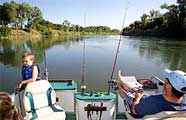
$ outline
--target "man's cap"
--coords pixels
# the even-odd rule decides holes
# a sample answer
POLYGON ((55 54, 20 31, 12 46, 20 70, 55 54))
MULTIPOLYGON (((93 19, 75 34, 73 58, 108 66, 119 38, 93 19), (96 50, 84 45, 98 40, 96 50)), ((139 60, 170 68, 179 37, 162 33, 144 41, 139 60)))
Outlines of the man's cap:
POLYGON ((178 70, 172 71, 168 69, 165 69, 163 73, 163 74, 166 79, 167 77, 173 87, 178 91, 184 93, 186 93, 186 73, 182 71, 178 70))

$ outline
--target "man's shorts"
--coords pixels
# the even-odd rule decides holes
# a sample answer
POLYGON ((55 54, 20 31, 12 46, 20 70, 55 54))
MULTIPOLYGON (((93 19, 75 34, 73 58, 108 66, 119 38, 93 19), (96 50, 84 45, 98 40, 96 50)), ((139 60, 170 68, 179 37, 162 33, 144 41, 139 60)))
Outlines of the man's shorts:
MULTIPOLYGON (((130 109, 135 97, 135 91, 129 91, 131 92, 127 92, 124 97, 127 103, 130 107, 130 109)), ((143 95, 142 99, 149 96, 148 94, 144 94, 144 97, 143 95)))

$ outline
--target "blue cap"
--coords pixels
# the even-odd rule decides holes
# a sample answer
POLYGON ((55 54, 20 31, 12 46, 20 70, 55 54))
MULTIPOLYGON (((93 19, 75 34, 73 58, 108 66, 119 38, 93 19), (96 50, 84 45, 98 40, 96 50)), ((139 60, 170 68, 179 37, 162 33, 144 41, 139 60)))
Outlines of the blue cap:
POLYGON ((164 77, 169 79, 170 82, 173 87, 178 91, 184 93, 186 93, 186 73, 182 71, 178 70, 172 71, 168 69, 165 69, 163 73, 164 77))

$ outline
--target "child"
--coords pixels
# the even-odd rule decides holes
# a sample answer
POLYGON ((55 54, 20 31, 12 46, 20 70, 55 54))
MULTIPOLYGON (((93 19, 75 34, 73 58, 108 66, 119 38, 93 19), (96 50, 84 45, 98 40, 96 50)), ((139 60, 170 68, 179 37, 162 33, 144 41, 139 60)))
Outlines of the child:
POLYGON ((28 83, 36 81, 39 77, 39 69, 37 65, 34 65, 34 55, 30 52, 25 52, 22 57, 23 61, 22 72, 22 79, 19 83, 17 87, 19 89, 24 89, 28 83))
POLYGON ((13 104, 11 98, 9 94, 5 92, 0 92, 0 120, 23 120, 23 118, 18 110, 13 104))

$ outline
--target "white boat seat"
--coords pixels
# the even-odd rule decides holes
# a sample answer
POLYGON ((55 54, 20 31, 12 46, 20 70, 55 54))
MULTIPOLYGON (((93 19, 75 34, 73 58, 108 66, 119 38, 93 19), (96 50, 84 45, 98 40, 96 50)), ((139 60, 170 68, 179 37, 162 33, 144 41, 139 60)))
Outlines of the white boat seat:
POLYGON ((179 120, 177 119, 182 120, 186 120, 186 112, 184 111, 162 111, 164 112, 160 112, 152 115, 147 115, 142 118, 135 118, 130 114, 125 112, 125 114, 127 118, 127 119, 132 120, 179 120))
POLYGON ((143 118, 146 120, 158 120, 163 119, 166 120, 164 119, 169 120, 179 120, 177 119, 181 120, 179 119, 184 120, 182 119, 186 120, 186 111, 162 111, 164 112, 157 113, 153 115, 148 115, 143 118))
POLYGON ((26 119, 33 120, 65 120, 66 116, 64 111, 60 106, 56 105, 56 94, 49 82, 46 80, 39 80, 41 81, 37 81, 29 83, 25 89, 25 91, 23 101, 26 113, 26 119))

